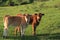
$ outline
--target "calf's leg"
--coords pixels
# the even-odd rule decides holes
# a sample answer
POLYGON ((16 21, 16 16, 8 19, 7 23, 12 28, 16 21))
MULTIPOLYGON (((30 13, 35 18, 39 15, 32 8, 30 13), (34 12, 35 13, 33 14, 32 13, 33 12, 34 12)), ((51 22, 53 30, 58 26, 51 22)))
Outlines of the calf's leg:
POLYGON ((5 25, 3 33, 3 37, 5 37, 6 38, 8 34, 8 29, 5 25))
POLYGON ((34 23, 33 22, 32 27, 33 35, 36 35, 36 27, 34 23))

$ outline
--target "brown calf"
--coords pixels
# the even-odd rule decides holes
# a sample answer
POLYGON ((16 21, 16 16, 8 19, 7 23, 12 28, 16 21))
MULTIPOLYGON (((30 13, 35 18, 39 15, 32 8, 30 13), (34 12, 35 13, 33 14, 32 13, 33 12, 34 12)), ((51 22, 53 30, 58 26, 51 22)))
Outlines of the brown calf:
POLYGON ((4 18, 4 28, 3 37, 7 37, 8 32, 8 28, 10 25, 16 27, 20 27, 21 29, 21 36, 23 36, 25 31, 25 29, 29 20, 29 16, 26 16, 22 15, 22 17, 18 16, 19 15, 15 16, 5 15, 4 18))
POLYGON ((33 35, 37 34, 36 33, 36 28, 39 24, 41 20, 41 19, 44 14, 40 13, 39 14, 35 13, 35 14, 31 16, 31 19, 30 24, 32 24, 33 35))

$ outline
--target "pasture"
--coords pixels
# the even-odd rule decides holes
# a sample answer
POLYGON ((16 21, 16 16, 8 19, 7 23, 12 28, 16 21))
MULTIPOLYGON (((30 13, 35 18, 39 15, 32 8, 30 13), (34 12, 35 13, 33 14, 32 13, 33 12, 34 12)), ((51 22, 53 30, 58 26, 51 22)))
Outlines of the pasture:
POLYGON ((36 2, 29 4, 17 6, 10 6, 4 7, 0 7, 0 40, 60 40, 60 0, 53 0, 55 1, 50 0, 52 1, 40 2, 36 2), (18 34, 15 38, 14 31, 14 27, 9 27, 9 33, 8 31, 9 37, 6 39, 2 38, 3 30, 3 26, 4 28, 3 23, 3 19, 4 15, 8 14, 9 15, 15 15, 19 13, 23 13, 24 15, 24 13, 31 14, 42 12, 44 14, 45 14, 42 18, 40 23, 36 30, 37 34, 36 36, 32 36, 32 29, 31 25, 28 25, 28 27, 26 29, 25 35, 22 39, 19 35, 19 32, 18 34))

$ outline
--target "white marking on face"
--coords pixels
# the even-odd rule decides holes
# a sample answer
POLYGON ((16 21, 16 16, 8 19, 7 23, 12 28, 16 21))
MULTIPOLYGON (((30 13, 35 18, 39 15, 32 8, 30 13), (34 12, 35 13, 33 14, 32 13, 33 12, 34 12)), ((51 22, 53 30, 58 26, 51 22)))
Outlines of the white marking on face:
POLYGON ((39 18, 39 16, 37 16, 37 21, 39 18))
POLYGON ((27 19, 25 15, 25 19, 27 23, 27 19))
POLYGON ((37 18, 38 23, 40 18, 38 15, 37 18))

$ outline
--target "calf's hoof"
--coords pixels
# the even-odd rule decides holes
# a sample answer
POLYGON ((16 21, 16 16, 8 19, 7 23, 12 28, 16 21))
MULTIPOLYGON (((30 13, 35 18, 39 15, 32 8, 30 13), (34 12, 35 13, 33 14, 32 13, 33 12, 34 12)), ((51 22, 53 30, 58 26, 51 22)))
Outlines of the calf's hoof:
POLYGON ((36 36, 36 33, 33 33, 32 36, 36 36))
POLYGON ((3 38, 9 38, 7 36, 3 36, 3 38))

